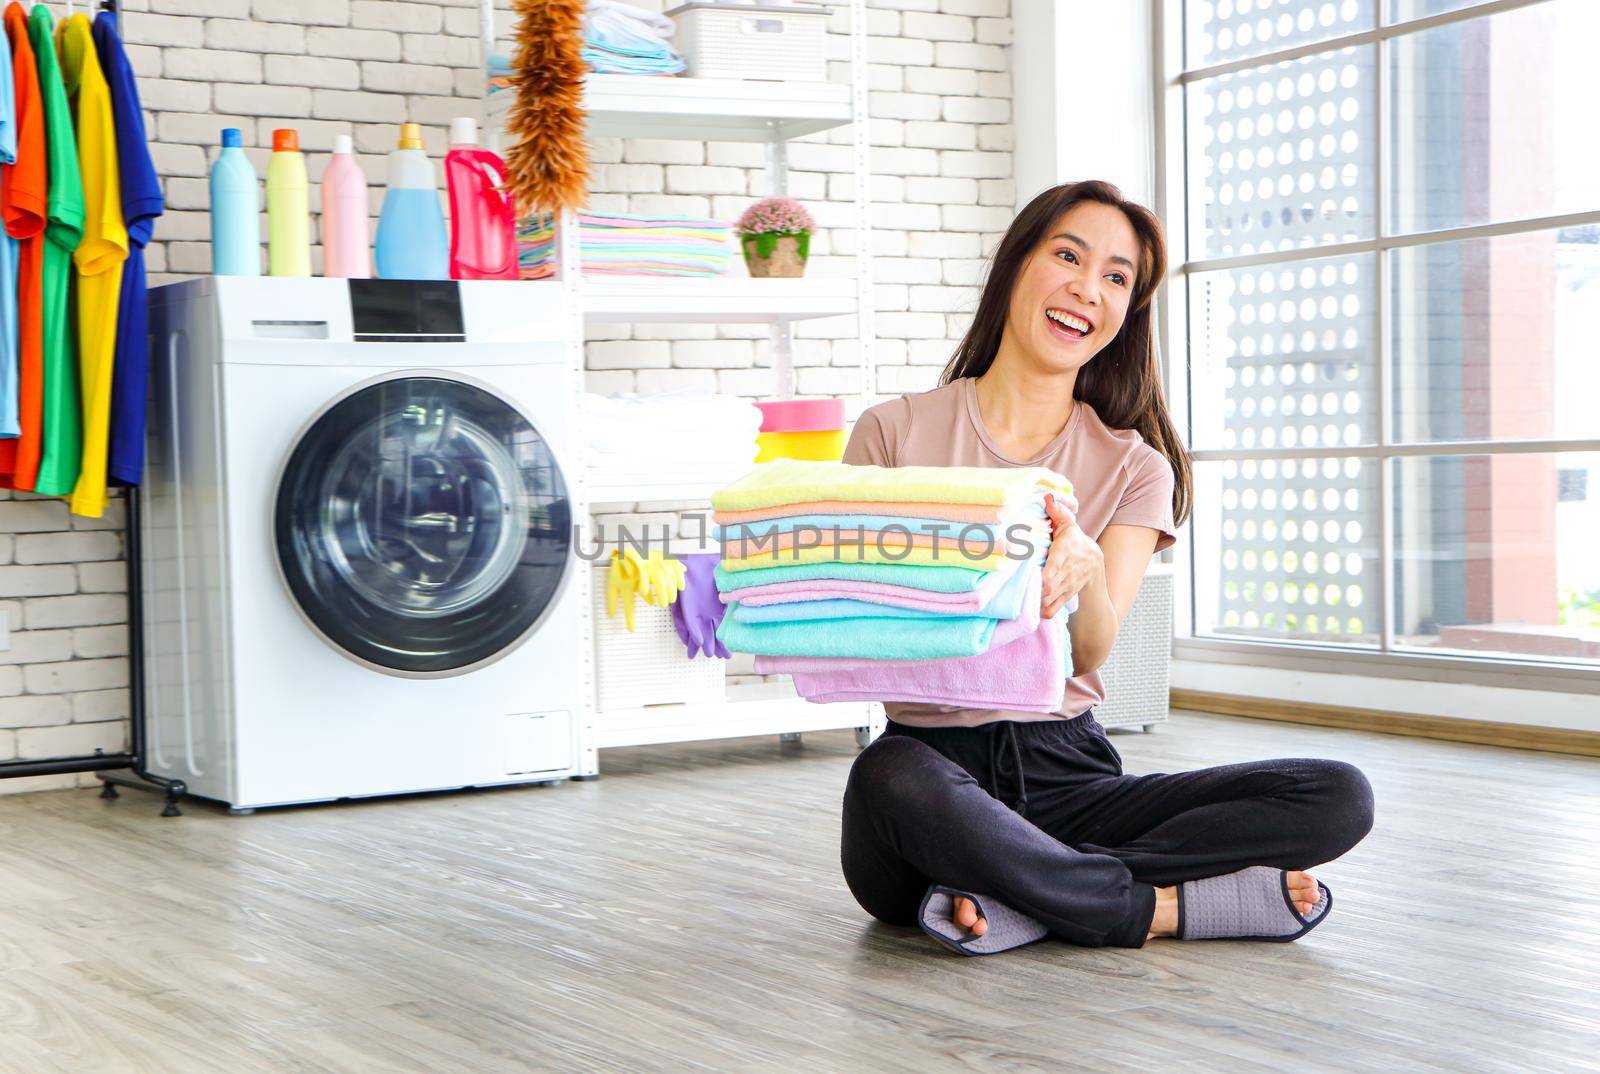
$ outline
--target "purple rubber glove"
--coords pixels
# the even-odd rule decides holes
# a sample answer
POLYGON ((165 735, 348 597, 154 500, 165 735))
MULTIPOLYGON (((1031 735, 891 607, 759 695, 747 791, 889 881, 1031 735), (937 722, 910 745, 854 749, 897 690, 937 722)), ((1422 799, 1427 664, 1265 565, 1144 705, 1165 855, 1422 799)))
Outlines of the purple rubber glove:
POLYGON ((717 629, 727 608, 720 600, 714 579, 714 570, 720 559, 720 553, 703 553, 680 557, 685 565, 685 583, 676 601, 671 605, 672 620, 680 640, 684 643, 690 658, 700 655, 727 659, 732 656, 717 638, 717 629))

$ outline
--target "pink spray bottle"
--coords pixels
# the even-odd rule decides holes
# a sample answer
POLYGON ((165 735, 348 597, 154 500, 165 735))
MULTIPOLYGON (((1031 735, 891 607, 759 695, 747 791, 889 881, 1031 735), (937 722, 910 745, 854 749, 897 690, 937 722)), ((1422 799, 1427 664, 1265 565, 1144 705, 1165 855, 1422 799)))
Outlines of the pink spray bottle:
POLYGON ((479 146, 475 121, 470 118, 456 118, 451 123, 450 149, 445 159, 451 218, 450 276, 458 280, 519 278, 515 213, 503 189, 506 181, 505 165, 498 155, 479 146))

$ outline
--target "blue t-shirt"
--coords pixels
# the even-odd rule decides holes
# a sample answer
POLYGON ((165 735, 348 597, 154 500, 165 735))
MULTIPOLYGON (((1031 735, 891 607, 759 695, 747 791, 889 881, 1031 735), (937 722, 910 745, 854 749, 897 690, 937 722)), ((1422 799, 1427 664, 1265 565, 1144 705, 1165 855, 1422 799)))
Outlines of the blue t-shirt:
MULTIPOLYGON (((0 439, 19 436, 19 330, 17 296, 18 242, 0 227, 0 439)), ((18 146, 18 135, 15 111, 13 67, 10 46, 0 32, 0 161, 15 165, 18 146)), ((0 183, 4 182, 4 175, 0 172, 0 183)))
POLYGON ((100 65, 109 85, 116 136, 122 208, 130 243, 121 286, 114 364, 107 477, 115 484, 138 485, 143 468, 148 367, 147 296, 144 249, 152 236, 155 218, 163 214, 164 206, 159 180, 151 160, 135 78, 118 35, 113 13, 101 12, 94 21, 92 32, 100 65))

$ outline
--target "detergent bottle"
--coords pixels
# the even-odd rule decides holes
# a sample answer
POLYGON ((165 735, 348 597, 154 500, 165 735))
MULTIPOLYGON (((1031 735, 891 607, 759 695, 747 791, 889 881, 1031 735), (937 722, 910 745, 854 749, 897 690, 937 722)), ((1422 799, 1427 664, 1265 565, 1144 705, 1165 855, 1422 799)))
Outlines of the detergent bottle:
POLYGON ((388 157, 388 183, 379 220, 376 244, 376 266, 379 277, 386 279, 449 279, 449 241, 439 201, 433 165, 424 151, 420 126, 414 122, 401 125, 399 145, 388 157))
POLYGON ((240 129, 228 128, 222 131, 222 149, 211 171, 209 181, 213 273, 217 275, 259 276, 261 272, 259 223, 260 195, 257 173, 243 150, 240 129))
POLYGON ((311 275, 307 170, 303 154, 299 151, 298 132, 293 129, 278 129, 273 131, 273 152, 269 162, 267 184, 267 204, 269 223, 269 274, 273 276, 290 276, 305 277, 311 275))
POLYGON ((324 250, 324 275, 328 277, 368 278, 370 274, 369 198, 367 181, 353 153, 353 140, 348 134, 335 137, 332 157, 324 174, 322 189, 322 239, 324 250))
POLYGON ((451 217, 450 276, 456 280, 519 279, 515 215, 504 189, 506 178, 504 162, 497 154, 479 146, 475 120, 463 117, 452 120, 449 151, 445 163, 451 217))

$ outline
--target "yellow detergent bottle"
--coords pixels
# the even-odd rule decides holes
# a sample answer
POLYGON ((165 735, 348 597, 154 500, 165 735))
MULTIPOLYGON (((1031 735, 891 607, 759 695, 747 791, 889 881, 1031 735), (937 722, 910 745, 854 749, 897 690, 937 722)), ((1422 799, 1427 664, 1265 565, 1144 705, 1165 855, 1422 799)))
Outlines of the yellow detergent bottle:
POLYGON ((310 243, 310 221, 308 205, 308 181, 305 160, 298 147, 298 131, 291 129, 278 129, 273 132, 273 152, 269 162, 267 181, 267 206, 269 221, 269 276, 311 276, 310 243))

